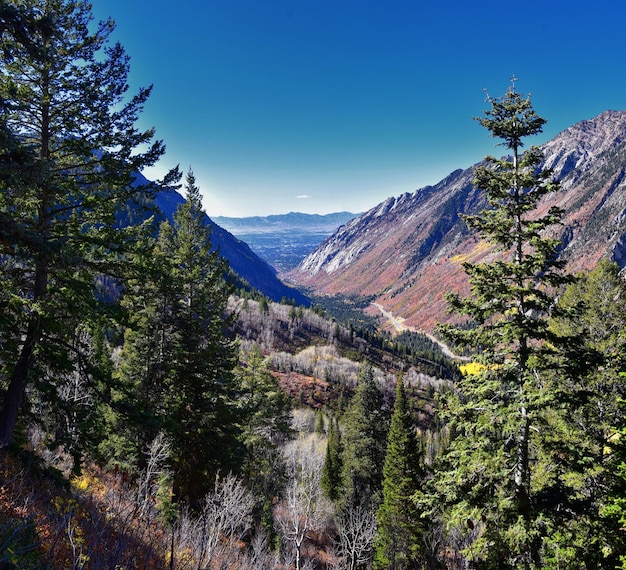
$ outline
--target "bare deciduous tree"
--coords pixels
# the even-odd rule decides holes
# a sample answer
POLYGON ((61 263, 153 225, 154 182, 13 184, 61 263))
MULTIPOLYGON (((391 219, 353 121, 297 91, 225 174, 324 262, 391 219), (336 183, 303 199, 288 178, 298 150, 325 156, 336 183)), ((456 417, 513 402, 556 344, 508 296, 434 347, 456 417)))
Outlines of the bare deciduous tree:
POLYGON ((339 539, 337 546, 337 554, 342 562, 340 568, 347 570, 354 570, 361 565, 371 561, 374 540, 376 532, 376 521, 374 512, 362 506, 354 506, 342 510, 336 517, 336 522, 339 539))
POLYGON ((242 482, 235 475, 230 474, 222 479, 217 475, 214 491, 206 496, 202 511, 198 517, 185 513, 181 516, 180 527, 180 543, 179 548, 188 549, 192 552, 198 569, 209 568, 216 558, 226 560, 236 555, 234 547, 251 528, 251 514, 254 503, 253 498, 242 482))
POLYGON ((325 439, 316 434, 304 435, 288 444, 285 449, 285 459, 289 481, 285 493, 284 499, 277 507, 275 511, 275 520, 277 529, 285 541, 292 544, 295 557, 296 570, 302 569, 302 547, 305 541, 309 539, 313 533, 322 529, 330 517, 332 508, 329 502, 323 495, 320 484, 325 450, 325 439))
POLYGON ((150 445, 146 453, 146 466, 139 475, 137 482, 137 503, 140 517, 145 518, 151 502, 156 502, 159 483, 163 476, 168 476, 169 472, 167 466, 167 462, 171 453, 171 444, 163 432, 159 432, 150 445))

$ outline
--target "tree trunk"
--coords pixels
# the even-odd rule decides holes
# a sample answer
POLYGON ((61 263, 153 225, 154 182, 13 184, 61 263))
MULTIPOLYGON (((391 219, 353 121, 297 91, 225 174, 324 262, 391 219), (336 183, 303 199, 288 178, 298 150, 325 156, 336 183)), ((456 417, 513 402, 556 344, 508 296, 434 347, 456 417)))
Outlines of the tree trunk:
MULTIPOLYGON (((0 414, 0 448, 8 446, 13 441, 13 435, 19 412, 29 380, 29 373, 33 366, 36 346, 41 336, 41 314, 33 313, 30 318, 19 357, 12 372, 8 388, 4 396, 4 400, 0 414)), ((33 298, 35 302, 43 299, 47 291, 48 281, 47 261, 43 253, 38 258, 34 281, 33 298)))
POLYGON ((5 394, 2 410, 0 412, 0 448, 8 446, 12 442, 14 429, 16 424, 19 410, 23 400, 28 381, 29 372, 32 367, 34 360, 34 351, 39 335, 39 326, 38 319, 33 317, 30 322, 24 343, 18 360, 13 370, 8 388, 5 394))

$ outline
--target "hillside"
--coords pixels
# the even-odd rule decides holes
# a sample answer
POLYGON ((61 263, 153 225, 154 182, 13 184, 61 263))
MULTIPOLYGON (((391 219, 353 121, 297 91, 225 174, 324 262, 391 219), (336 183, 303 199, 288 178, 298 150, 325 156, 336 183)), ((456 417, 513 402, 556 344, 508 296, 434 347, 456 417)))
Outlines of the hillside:
MULTIPOLYGON (((264 309, 258 301, 231 297, 228 310, 237 315, 235 330, 244 351, 256 344, 269 358, 270 368, 280 379, 284 389, 294 400, 315 408, 335 405, 343 390, 352 391, 358 383, 357 376, 364 360, 376 369, 376 374, 383 387, 393 386, 397 372, 403 369, 406 381, 417 389, 435 388, 459 376, 456 362, 433 341, 424 335, 406 332, 399 336, 372 333, 368 328, 352 321, 348 325, 341 324, 323 312, 277 303, 268 303, 264 309)), ((421 414, 425 426, 429 422, 432 402, 428 401, 421 414)))
MULTIPOLYGON (((431 332, 436 323, 447 320, 445 292, 466 290, 467 282, 461 266, 464 261, 479 261, 491 253, 490 248, 470 235, 459 215, 476 212, 485 204, 472 184, 473 168, 455 171, 439 183, 387 200, 341 228, 305 259, 289 276, 293 282, 322 294, 333 294, 372 296, 376 302, 411 326, 431 332)), ((555 204, 565 209, 565 219, 558 235, 564 242, 563 255, 568 259, 570 271, 592 267, 602 257, 613 259, 623 267, 626 263, 626 195, 624 191, 624 178, 626 170, 626 111, 607 111, 594 118, 575 124, 542 146, 546 166, 553 169, 554 177, 562 183, 560 191, 547 197, 541 204, 540 213, 555 204)))

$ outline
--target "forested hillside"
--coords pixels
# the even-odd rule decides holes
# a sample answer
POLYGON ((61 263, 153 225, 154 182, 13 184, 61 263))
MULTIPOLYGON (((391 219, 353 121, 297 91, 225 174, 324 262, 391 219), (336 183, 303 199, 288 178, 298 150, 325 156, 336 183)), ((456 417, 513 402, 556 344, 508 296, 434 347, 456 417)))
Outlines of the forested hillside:
POLYGON ((539 202, 559 189, 539 150, 526 144, 545 124, 513 83, 504 96, 492 99, 480 123, 508 149, 507 159, 490 158, 475 170, 473 185, 488 207, 463 218, 470 231, 499 254, 463 265, 470 285, 467 295, 447 296, 457 320, 437 332, 470 356, 462 362, 449 359, 425 335, 383 333, 359 311, 357 298, 320 299, 314 308, 275 302, 238 280, 214 246, 192 168, 181 182, 185 198, 166 220, 149 217, 160 189, 181 183, 177 168, 159 183, 144 182, 134 174, 159 160, 166 147, 136 124, 151 89, 128 94, 129 59, 121 46, 109 43, 113 22, 93 23, 89 4, 71 0, 29 0, 0 4, 0 418, 0 568, 306 569, 626 568, 626 424, 624 420, 626 287, 617 265, 603 259, 590 271, 572 276, 560 256, 562 242, 550 231, 565 215, 561 208, 537 209, 539 202))

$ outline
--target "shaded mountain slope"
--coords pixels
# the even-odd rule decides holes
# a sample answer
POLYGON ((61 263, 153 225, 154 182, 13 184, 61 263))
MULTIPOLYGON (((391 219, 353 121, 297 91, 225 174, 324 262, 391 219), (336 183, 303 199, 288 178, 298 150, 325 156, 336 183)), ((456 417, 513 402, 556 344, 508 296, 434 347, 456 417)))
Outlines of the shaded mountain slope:
MULTIPOLYGON (((472 185, 473 168, 455 171, 439 183, 396 198, 391 198, 341 228, 288 275, 293 282, 323 294, 354 294, 371 296, 395 316, 404 318, 406 324, 431 332, 436 322, 448 320, 444 295, 448 291, 465 291, 468 283, 461 266, 464 261, 480 261, 492 254, 490 247, 470 234, 460 216, 464 213, 474 213, 484 206, 484 199, 472 185)), ((561 181, 561 190, 546 197, 539 207, 542 211, 556 204, 564 208, 566 213, 563 226, 557 230, 564 243, 564 253, 573 271, 593 266, 603 255, 615 260, 622 266, 626 265, 626 111, 607 111, 594 118, 573 125, 542 146, 546 166, 553 169, 555 178, 561 181)))
MULTIPOLYGON (((209 216, 205 216, 205 222, 212 230, 211 239, 213 245, 228 262, 232 270, 241 278, 253 287, 274 301, 280 301, 284 298, 294 300, 299 304, 310 305, 310 301, 296 289, 285 284, 278 278, 276 270, 252 251, 248 245, 212 221, 209 216)), ((174 190, 166 189, 157 193, 155 203, 158 210, 157 218, 172 220, 177 207, 185 201, 184 197, 174 190)), ((142 175, 138 175, 138 180, 142 179, 142 175)))

